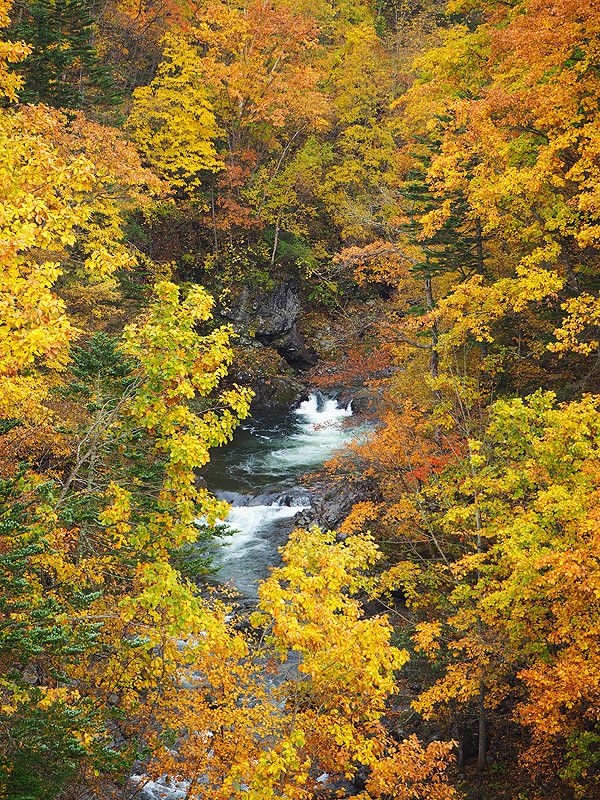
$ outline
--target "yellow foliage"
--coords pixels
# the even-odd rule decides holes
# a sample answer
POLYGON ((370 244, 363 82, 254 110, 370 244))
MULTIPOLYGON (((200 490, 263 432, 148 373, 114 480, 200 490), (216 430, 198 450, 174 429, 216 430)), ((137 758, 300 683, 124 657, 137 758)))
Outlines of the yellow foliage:
POLYGON ((65 306, 53 290, 62 269, 57 259, 80 236, 89 255, 87 266, 90 271, 105 276, 130 264, 131 256, 119 243, 119 217, 122 201, 117 200, 122 189, 127 187, 134 201, 138 185, 144 183, 158 191, 159 183, 149 172, 142 169, 136 156, 115 131, 90 123, 79 117, 71 121, 59 112, 40 106, 26 106, 14 112, 4 110, 0 114, 0 200, 4 209, 0 220, 0 263, 2 267, 0 286, 0 306, 4 323, 0 332, 0 373, 3 377, 4 389, 0 407, 4 416, 34 416, 39 422, 46 384, 35 370, 39 366, 61 369, 65 363, 67 347, 77 334, 65 312, 65 306))
POLYGON ((195 196, 202 183, 203 173, 207 171, 218 172, 224 165, 218 156, 214 144, 218 131, 215 118, 202 75, 199 56, 184 34, 169 34, 165 40, 164 60, 160 64, 157 75, 149 86, 136 89, 134 93, 134 103, 126 124, 140 152, 171 185, 185 189, 191 196, 195 196))
MULTIPOLYGON (((32 49, 23 42, 18 42, 2 41, 0 44, 0 97, 15 101, 17 91, 22 87, 22 78, 9 68, 10 63, 17 63, 25 59, 32 49)), ((10 0, 0 0, 0 29, 9 25, 9 14, 12 4, 10 0)))
POLYGON ((295 532, 283 552, 285 565, 275 571, 261 589, 260 614, 253 615, 257 624, 268 627, 258 644, 248 646, 239 635, 216 623, 218 614, 198 642, 188 640, 188 647, 177 656, 188 663, 181 675, 189 685, 183 687, 174 680, 158 707, 159 717, 178 735, 176 748, 160 747, 151 766, 151 775, 170 774, 189 781, 188 796, 197 800, 268 799, 278 795, 295 800, 309 800, 323 784, 315 779, 320 773, 327 772, 325 787, 331 780, 354 777, 359 763, 369 768, 371 776, 366 791, 354 796, 356 800, 379 800, 391 795, 409 798, 414 791, 431 800, 446 800, 457 796, 443 778, 451 746, 436 743, 424 749, 413 737, 400 745, 393 744, 381 723, 388 697, 394 690, 394 673, 408 657, 390 644, 391 629, 385 618, 364 619, 353 594, 371 582, 362 571, 379 556, 370 537, 353 537, 345 544, 335 543, 333 534, 314 529, 295 532), (265 665, 278 674, 291 660, 297 661, 299 674, 291 675, 273 690, 264 673, 265 665))

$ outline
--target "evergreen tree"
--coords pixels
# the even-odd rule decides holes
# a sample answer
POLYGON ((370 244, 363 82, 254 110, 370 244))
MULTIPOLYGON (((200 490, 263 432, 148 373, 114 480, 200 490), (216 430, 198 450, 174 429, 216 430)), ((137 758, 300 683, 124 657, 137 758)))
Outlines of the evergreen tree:
POLYGON ((59 108, 78 109, 92 106, 103 107, 114 105, 119 101, 120 95, 109 70, 101 64, 93 44, 94 30, 94 21, 85 0, 35 0, 31 3, 18 3, 13 10, 13 25, 8 34, 10 38, 23 40, 33 48, 30 56, 17 66, 17 71, 24 77, 24 84, 19 96, 23 102, 42 102, 59 108))
MULTIPOLYGON (((410 242, 418 245, 422 253, 422 259, 413 261, 410 268, 411 273, 423 282, 425 306, 418 305, 413 309, 416 314, 432 312, 437 303, 434 293, 434 279, 444 275, 456 274, 466 279, 477 273, 484 274, 485 267, 482 231, 478 217, 473 220, 467 198, 460 190, 439 192, 433 192, 427 179, 432 157, 439 149, 440 143, 422 138, 421 142, 426 144, 429 152, 424 155, 412 154, 416 159, 417 163, 398 192, 404 203, 405 222, 397 228, 396 233, 400 233, 410 242), (431 232, 426 222, 428 215, 440 213, 441 217, 431 232)), ((431 326, 431 355, 430 372, 433 379, 438 377, 440 355, 438 351, 439 329, 435 319, 431 326)))
MULTIPOLYGON (((21 470, 15 477, 0 481, 0 797, 15 800, 53 800, 75 774, 83 759, 89 756, 81 741, 80 730, 89 726, 97 732, 93 758, 97 767, 116 766, 119 757, 111 748, 104 721, 91 704, 81 701, 71 688, 64 671, 95 643, 98 626, 83 619, 86 610, 98 594, 73 587, 65 593, 58 577, 44 563, 51 554, 49 544, 43 537, 31 508, 31 489, 28 485, 25 470, 21 470), (65 625, 64 616, 82 614, 80 622, 65 625)), ((0 420, 0 437, 16 424, 0 420)))
POLYGON ((468 201, 464 193, 458 190, 433 193, 426 177, 431 164, 432 156, 439 152, 440 142, 427 142, 431 150, 429 155, 414 155, 419 163, 411 172, 400 191, 400 196, 406 201, 408 222, 402 227, 403 232, 408 233, 411 239, 417 241, 424 254, 423 262, 412 266, 414 272, 431 277, 442 274, 457 273, 465 278, 477 273, 484 274, 483 240, 479 220, 472 217, 468 201), (445 208, 443 219, 427 237, 423 235, 423 217, 445 208))

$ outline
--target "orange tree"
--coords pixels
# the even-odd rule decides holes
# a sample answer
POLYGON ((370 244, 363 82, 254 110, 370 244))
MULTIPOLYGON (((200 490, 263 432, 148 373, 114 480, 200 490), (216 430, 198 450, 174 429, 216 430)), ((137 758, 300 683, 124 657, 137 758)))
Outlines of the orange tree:
POLYGON ((262 214, 271 205, 285 205, 280 198, 282 176, 311 133, 321 125, 326 102, 318 86, 320 71, 312 64, 319 46, 316 22, 295 12, 283 4, 253 2, 239 9, 216 3, 195 13, 192 25, 170 33, 165 39, 165 58, 152 85, 134 92, 134 105, 128 124, 143 151, 152 148, 151 160, 194 202, 209 233, 214 257, 228 259, 237 253, 235 240, 246 231, 260 231, 274 213, 262 214), (188 109, 190 92, 197 98, 194 109, 188 109), (183 112, 188 121, 183 132, 180 121, 183 112), (174 157, 175 168, 168 163, 174 157))
MULTIPOLYGON (((596 6, 565 2, 551 8, 542 3, 520 3, 509 10, 493 4, 479 7, 485 21, 472 32, 461 26, 447 32, 444 45, 425 54, 418 64, 422 78, 410 93, 405 113, 409 119, 438 133, 442 149, 432 160, 427 177, 433 192, 460 191, 468 202, 470 219, 479 219, 487 245, 487 272, 457 285, 444 303, 445 324, 454 338, 483 341, 503 355, 515 386, 534 386, 541 380, 573 381, 579 374, 593 373, 596 275, 595 237, 597 100, 599 87, 593 61, 598 44, 598 18, 596 6), (571 354, 562 361, 550 355, 550 350, 571 354), (553 329, 558 340, 548 351, 553 329), (530 48, 530 33, 535 30, 535 46, 530 48)), ((424 232, 439 229, 450 210, 442 207, 424 220, 424 232)))
POLYGON ((485 706, 491 710, 503 704, 529 733, 528 746, 522 749, 522 762, 538 776, 558 776, 581 796, 591 796, 598 787, 598 637, 596 541, 599 399, 588 395, 580 400, 557 405, 554 394, 539 392, 524 400, 497 401, 484 442, 470 441, 474 471, 472 480, 464 480, 452 497, 453 505, 437 518, 440 531, 481 542, 447 568, 454 585, 441 616, 417 626, 416 645, 434 658, 446 651, 450 657, 442 678, 420 696, 414 707, 427 716, 443 716, 478 699, 481 680, 486 688, 485 706))

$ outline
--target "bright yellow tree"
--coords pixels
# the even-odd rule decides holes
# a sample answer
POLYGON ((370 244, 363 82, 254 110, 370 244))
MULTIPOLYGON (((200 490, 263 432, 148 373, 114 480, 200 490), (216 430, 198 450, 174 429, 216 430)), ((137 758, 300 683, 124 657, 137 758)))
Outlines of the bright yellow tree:
POLYGON ((156 77, 149 86, 136 89, 134 93, 134 106, 128 118, 127 125, 139 150, 148 162, 173 186, 182 188, 193 196, 201 185, 203 173, 217 171, 223 167, 214 144, 218 134, 217 124, 203 79, 196 50, 182 36, 166 35, 163 58, 156 77))

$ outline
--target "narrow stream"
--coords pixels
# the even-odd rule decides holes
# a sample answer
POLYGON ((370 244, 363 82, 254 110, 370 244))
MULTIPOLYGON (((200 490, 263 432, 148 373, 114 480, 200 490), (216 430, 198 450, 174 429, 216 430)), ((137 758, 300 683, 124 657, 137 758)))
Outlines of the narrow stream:
MULTIPOLYGON (((258 583, 266 578, 270 567, 280 563, 279 549, 286 541, 293 527, 296 515, 310 508, 311 499, 308 491, 300 482, 300 476, 318 468, 336 451, 356 437, 362 428, 345 424, 352 415, 351 402, 346 406, 315 392, 296 409, 287 413, 264 413, 242 423, 230 444, 213 453, 210 464, 202 470, 202 476, 212 492, 233 505, 226 523, 232 534, 222 539, 215 551, 214 564, 217 569, 214 579, 219 585, 230 584, 243 600, 253 603, 257 596, 258 583)), ((149 780, 144 773, 131 776, 131 785, 140 786, 140 800, 185 800, 189 784, 167 779, 149 780)))
POLYGON ((299 483, 300 475, 317 469, 337 450, 357 436, 357 429, 345 424, 352 415, 351 402, 346 406, 315 392, 296 409, 285 414, 262 414, 242 423, 230 445, 215 452, 210 464, 203 474, 209 489, 233 505, 226 523, 232 535, 222 539, 215 556, 216 581, 230 584, 245 598, 256 598, 258 582, 266 578, 270 567, 280 562, 279 549, 285 542, 294 525, 294 516, 310 507, 310 493, 299 483))

